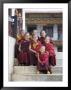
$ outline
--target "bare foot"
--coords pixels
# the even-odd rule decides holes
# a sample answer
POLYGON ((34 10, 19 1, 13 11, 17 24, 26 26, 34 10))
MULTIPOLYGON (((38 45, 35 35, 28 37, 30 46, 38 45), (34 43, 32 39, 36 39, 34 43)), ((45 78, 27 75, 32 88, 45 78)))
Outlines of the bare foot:
POLYGON ((37 74, 39 74, 39 71, 37 71, 37 74))
POLYGON ((47 70, 47 74, 50 74, 49 70, 48 72, 47 70))
POLYGON ((52 71, 50 71, 50 74, 52 74, 52 71))

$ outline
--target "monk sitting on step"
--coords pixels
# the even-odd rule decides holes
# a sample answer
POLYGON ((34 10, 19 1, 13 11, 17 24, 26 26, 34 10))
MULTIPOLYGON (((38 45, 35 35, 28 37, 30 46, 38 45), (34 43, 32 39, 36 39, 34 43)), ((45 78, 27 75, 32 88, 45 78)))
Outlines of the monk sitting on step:
POLYGON ((38 62, 37 67, 38 73, 40 73, 47 74, 49 63, 48 59, 49 61, 49 54, 46 50, 45 52, 45 46, 41 46, 40 51, 37 55, 38 59, 38 62))

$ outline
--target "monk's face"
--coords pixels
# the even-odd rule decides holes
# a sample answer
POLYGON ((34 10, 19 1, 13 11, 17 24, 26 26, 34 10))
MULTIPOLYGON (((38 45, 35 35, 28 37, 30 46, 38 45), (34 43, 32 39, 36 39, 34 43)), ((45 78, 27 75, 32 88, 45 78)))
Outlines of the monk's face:
POLYGON ((41 33, 41 37, 45 37, 46 35, 45 31, 42 31, 41 33))
POLYGON ((33 37, 33 41, 36 42, 37 42, 38 38, 38 36, 36 35, 34 36, 33 37))
POLYGON ((45 43, 50 43, 50 39, 51 38, 47 37, 46 36, 45 43))
POLYGON ((28 32, 25 36, 25 40, 29 40, 30 36, 28 32))
POLYGON ((42 46, 40 50, 41 53, 44 53, 45 51, 45 46, 42 46))

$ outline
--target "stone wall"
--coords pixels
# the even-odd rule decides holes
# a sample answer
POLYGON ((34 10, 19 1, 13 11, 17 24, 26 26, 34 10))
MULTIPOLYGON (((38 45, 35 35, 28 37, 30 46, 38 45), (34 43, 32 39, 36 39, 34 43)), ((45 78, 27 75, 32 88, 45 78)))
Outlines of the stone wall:
POLYGON ((13 71, 14 59, 14 52, 15 40, 14 38, 9 36, 8 41, 8 47, 9 45, 8 50, 9 50, 8 53, 8 76, 9 74, 8 79, 11 80, 11 75, 13 71))

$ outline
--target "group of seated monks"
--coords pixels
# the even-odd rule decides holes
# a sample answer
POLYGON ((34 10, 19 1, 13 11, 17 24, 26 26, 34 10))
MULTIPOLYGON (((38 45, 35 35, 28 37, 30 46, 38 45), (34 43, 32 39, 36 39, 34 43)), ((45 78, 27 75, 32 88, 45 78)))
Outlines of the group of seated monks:
POLYGON ((30 35, 27 31, 25 34, 22 30, 18 36, 17 34, 17 37, 15 47, 15 59, 16 57, 18 61, 18 65, 31 66, 29 65, 37 66, 37 73, 41 73, 45 74, 48 73, 52 74, 52 70, 51 67, 56 65, 56 57, 54 49, 54 44, 52 42, 51 38, 47 36, 46 35, 45 31, 41 31, 40 33, 40 37, 38 37, 37 30, 33 30, 32 34, 30 35))

